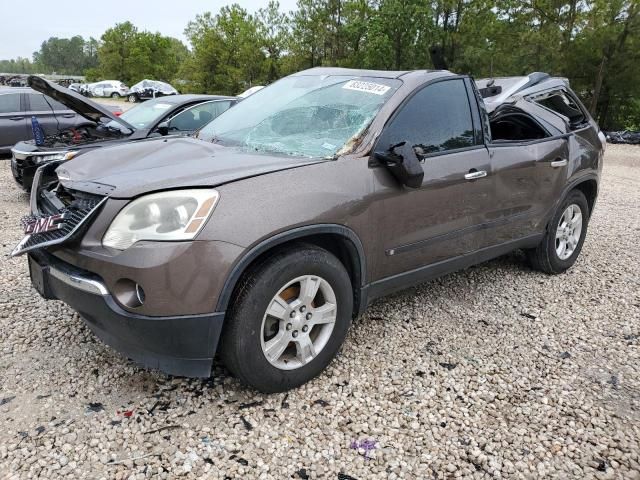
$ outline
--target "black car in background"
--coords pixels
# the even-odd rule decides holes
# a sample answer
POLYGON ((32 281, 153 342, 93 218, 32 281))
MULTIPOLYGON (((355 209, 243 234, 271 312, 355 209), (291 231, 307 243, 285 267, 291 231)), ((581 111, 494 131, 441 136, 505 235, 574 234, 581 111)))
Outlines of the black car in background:
POLYGON ((70 127, 76 127, 88 123, 87 119, 73 110, 50 97, 30 88, 0 87, 0 155, 9 154, 11 149, 17 142, 33 138, 31 118, 35 116, 42 127, 46 135, 53 135, 60 129, 64 130, 70 127))
MULTIPOLYGON (((52 161, 68 160, 96 148, 101 148, 119 143, 144 139, 149 137, 176 134, 191 134, 209 122, 238 101, 235 97, 230 97, 207 95, 176 95, 158 98, 132 108, 119 116, 114 115, 107 107, 92 101, 77 93, 49 82, 39 77, 31 76, 28 82, 33 89, 54 99, 83 121, 80 125, 61 123, 59 128, 54 121, 54 128, 45 129, 45 143, 39 146, 32 140, 19 142, 11 149, 12 157, 12 171, 15 179, 25 190, 29 190, 37 168, 52 161)), ((54 119, 60 116, 55 114, 54 119)))

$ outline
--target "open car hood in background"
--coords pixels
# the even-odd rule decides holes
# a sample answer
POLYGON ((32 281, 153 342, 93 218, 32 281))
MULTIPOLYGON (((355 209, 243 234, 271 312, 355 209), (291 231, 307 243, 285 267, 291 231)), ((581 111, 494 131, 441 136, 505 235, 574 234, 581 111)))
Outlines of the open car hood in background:
POLYGON ((136 128, 117 116, 106 108, 71 90, 62 87, 35 75, 30 75, 27 80, 28 84, 31 88, 52 98, 66 106, 78 114, 91 121, 98 123, 106 123, 111 120, 116 122, 133 132, 136 128))

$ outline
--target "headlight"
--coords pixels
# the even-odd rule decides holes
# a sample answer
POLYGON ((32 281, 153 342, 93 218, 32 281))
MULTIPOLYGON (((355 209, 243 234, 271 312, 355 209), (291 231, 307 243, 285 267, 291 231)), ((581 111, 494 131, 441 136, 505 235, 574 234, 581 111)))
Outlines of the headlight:
POLYGON ((52 154, 35 156, 33 159, 34 163, 39 165, 40 164, 61 160, 69 160, 76 156, 77 152, 75 150, 70 152, 60 152, 52 154))
POLYGON ((102 240, 103 245, 121 250, 127 249, 136 242, 142 240, 168 241, 185 240, 193 239, 199 232, 215 207, 220 195, 216 190, 208 189, 191 189, 189 190, 176 190, 147 195, 133 201, 124 207, 118 214, 109 227, 102 240))

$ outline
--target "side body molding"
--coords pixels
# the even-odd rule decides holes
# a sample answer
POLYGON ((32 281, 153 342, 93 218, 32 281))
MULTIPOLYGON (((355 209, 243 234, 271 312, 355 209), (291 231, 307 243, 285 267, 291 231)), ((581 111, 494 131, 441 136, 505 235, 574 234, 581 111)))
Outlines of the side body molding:
POLYGON ((228 276, 218 300, 216 311, 223 312, 227 309, 234 289, 241 276, 255 259, 272 248, 289 241, 317 235, 328 234, 338 235, 344 238, 349 249, 349 255, 358 261, 359 267, 354 273, 354 287, 356 295, 360 299, 360 293, 366 281, 366 259, 363 246, 359 238, 355 232, 346 226, 337 224, 317 224, 299 227, 277 234, 262 241, 253 247, 237 262, 228 276))

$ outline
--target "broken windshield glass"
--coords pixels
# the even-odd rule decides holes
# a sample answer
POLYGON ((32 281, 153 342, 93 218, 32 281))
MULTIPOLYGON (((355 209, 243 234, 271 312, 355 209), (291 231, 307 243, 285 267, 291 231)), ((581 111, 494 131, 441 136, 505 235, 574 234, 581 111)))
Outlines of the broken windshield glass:
POLYGON ((247 150, 308 157, 333 157, 346 144, 361 136, 383 105, 393 94, 401 84, 400 80, 367 77, 311 75, 288 77, 250 96, 203 128, 199 135, 200 139, 243 148, 247 150))

